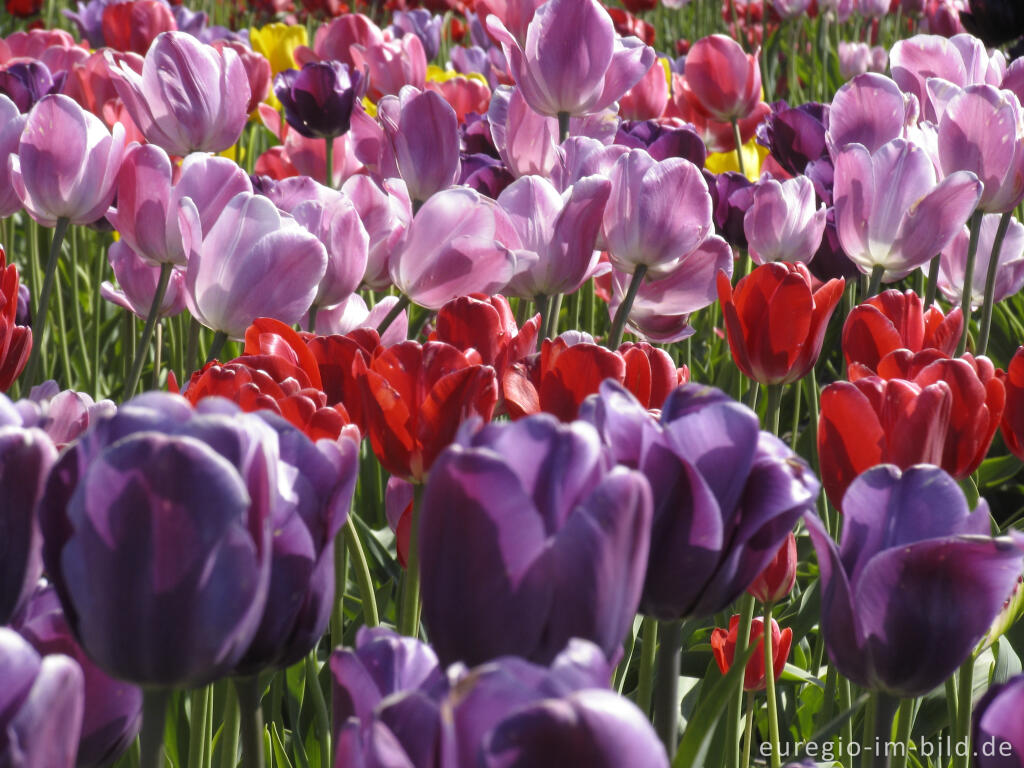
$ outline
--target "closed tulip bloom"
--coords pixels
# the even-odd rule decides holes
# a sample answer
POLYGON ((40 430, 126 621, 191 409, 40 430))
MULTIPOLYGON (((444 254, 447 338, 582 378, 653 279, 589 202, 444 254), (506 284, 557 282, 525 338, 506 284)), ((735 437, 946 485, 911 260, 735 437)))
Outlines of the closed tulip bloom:
POLYGON ((687 56, 684 74, 687 93, 697 107, 718 122, 727 122, 744 118, 751 114, 761 99, 761 78, 757 55, 745 53, 739 43, 725 35, 715 34, 700 39, 692 47, 687 56))
POLYGON ((1020 347, 1015 353, 1009 363, 1005 372, 998 372, 1004 384, 1006 393, 1006 403, 1001 423, 1001 432, 1007 446, 1014 455, 1024 460, 1024 347, 1020 347))
POLYGON ((810 162, 827 157, 826 133, 830 112, 829 105, 812 102, 800 106, 779 110, 768 117, 765 123, 764 138, 773 158, 789 173, 795 175, 802 174, 810 162))
POLYGON ((6 217, 21 209, 22 204, 12 184, 8 158, 17 153, 22 132, 28 119, 28 115, 23 115, 11 99, 4 95, 0 94, 0 217, 6 217))
POLYGON ((829 107, 826 140, 833 159, 849 144, 860 144, 872 154, 892 140, 903 137, 910 107, 904 94, 894 80, 879 74, 869 73, 856 76, 837 91, 829 107))
POLYGON ((0 627, 0 669, 4 682, 0 697, 0 733, 5 734, 0 746, 0 763, 21 768, 74 768, 83 713, 83 673, 73 659, 59 653, 42 658, 18 633, 6 627, 0 627))
POLYGON ((664 112, 669 100, 668 83, 666 76, 666 69, 661 60, 656 59, 641 80, 622 96, 620 100, 620 115, 625 120, 644 120, 660 118, 664 112))
POLYGON ((115 124, 112 134, 100 120, 63 94, 44 97, 32 110, 21 136, 17 154, 9 160, 12 186, 25 209, 36 221, 45 226, 55 226, 57 219, 66 217, 73 224, 89 224, 103 217, 115 193, 115 183, 124 152, 124 128, 115 124))
POLYGON ((871 66, 871 50, 867 43, 861 42, 852 42, 840 41, 838 48, 838 53, 840 76, 843 80, 848 80, 858 75, 865 74, 871 66))
POLYGON ((991 539, 988 505, 981 499, 972 513, 958 484, 938 467, 913 467, 902 471, 888 464, 868 470, 852 484, 841 504, 846 523, 838 547, 815 514, 804 517, 818 556, 822 587, 822 630, 829 656, 838 671, 860 686, 900 697, 919 697, 939 685, 961 665, 988 630, 1016 585, 1022 563, 1022 549, 1008 539, 991 539))
POLYGON ((244 65, 231 48, 220 52, 183 32, 166 32, 159 35, 146 55, 141 75, 123 63, 117 65, 110 59, 110 69, 116 89, 136 124, 150 143, 156 144, 171 154, 184 156, 194 151, 221 152, 236 143, 248 118, 247 108, 250 96, 250 88, 244 65))
POLYGON ((550 416, 536 415, 512 424, 492 425, 450 447, 432 466, 419 515, 424 620, 440 659, 445 663, 461 660, 471 665, 510 653, 541 663, 549 663, 573 636, 593 640, 610 660, 616 655, 639 602, 650 532, 650 490, 640 473, 614 467, 594 428, 582 423, 563 425, 550 416), (579 595, 593 595, 593 600, 580 601, 579 595))
POLYGON ((56 593, 52 585, 40 584, 11 626, 42 655, 61 654, 74 659, 83 672, 84 710, 75 764, 76 768, 96 768, 111 764, 127 750, 138 734, 142 720, 142 691, 132 684, 113 679, 97 667, 75 640, 66 621, 56 593))
POLYGON ((997 768, 1015 760, 1018 764, 1024 756, 1024 727, 1018 714, 1024 703, 1024 675, 1017 675, 1004 683, 992 686, 974 707, 972 738, 975 745, 986 745, 975 759, 979 768, 997 768))
POLYGON ((561 113, 575 116, 599 112, 612 104, 641 79, 655 61, 655 51, 634 37, 619 38, 608 13, 596 0, 549 0, 538 8, 527 28, 525 41, 522 45, 497 17, 487 17, 487 29, 500 41, 510 65, 510 70, 527 103, 536 113, 554 117, 561 113))
POLYGON ((19 413, 24 427, 35 427, 41 430, 52 440, 59 452, 81 436, 95 420, 107 417, 116 412, 116 406, 112 401, 104 399, 96 402, 87 394, 68 389, 61 391, 55 381, 51 380, 32 388, 29 397, 15 402, 15 410, 19 413))
POLYGON ((15 61, 5 64, 0 64, 0 93, 11 98, 22 112, 28 112, 34 104, 47 94, 61 91, 64 79, 60 77, 55 79, 54 75, 46 65, 38 61, 15 61))
POLYGON ((795 583, 796 571, 798 560, 795 535, 791 532, 783 543, 775 557, 746 591, 764 604, 775 603, 784 598, 790 593, 795 583))
POLYGON ((102 9, 101 28, 104 45, 117 51, 130 51, 140 55, 145 55, 154 39, 162 32, 174 31, 178 28, 170 7, 158 0, 135 0, 134 2, 108 4, 102 9))
POLYGON ((402 240, 412 218, 411 205, 407 191, 402 183, 394 184, 386 182, 382 188, 366 175, 353 175, 342 185, 341 190, 354 205, 369 236, 366 269, 363 276, 363 283, 373 290, 383 290, 391 286, 389 267, 390 258, 402 240))
MULTIPOLYGON (((992 301, 999 302, 1017 293, 1024 285, 1024 227, 1015 217, 1011 219, 999 252, 992 301)), ((956 305, 961 305, 969 240, 969 232, 964 228, 943 251, 941 259, 938 286, 946 300, 956 305)), ((987 214, 982 218, 972 282, 972 308, 977 309, 984 299, 986 277, 991 259, 996 232, 1000 217, 994 214, 987 214)))
POLYGON ((826 210, 824 204, 816 207, 814 186, 806 176, 800 176, 780 182, 770 178, 759 182, 753 190, 753 201, 744 218, 744 228, 752 259, 758 264, 774 261, 790 261, 809 262, 818 250, 826 223, 826 210))
POLYGON ((834 203, 839 239, 845 252, 863 273, 870 274, 876 266, 884 268, 882 282, 892 282, 902 278, 940 252, 962 228, 975 208, 984 186, 972 172, 956 171, 937 183, 935 168, 924 150, 899 138, 886 144, 873 154, 858 144, 850 145, 837 155, 835 163, 834 203))
POLYGON ((466 352, 473 348, 479 354, 483 363, 494 367, 499 380, 509 365, 518 361, 535 350, 540 320, 539 313, 526 321, 521 329, 517 325, 508 301, 502 294, 489 297, 464 296, 454 299, 443 306, 437 313, 435 330, 430 334, 430 341, 442 341, 466 352))
POLYGON ((645 149, 655 160, 663 160, 672 157, 679 157, 687 160, 702 168, 707 158, 707 149, 699 135, 689 126, 666 124, 652 119, 635 122, 626 121, 621 123, 615 137, 615 144, 627 147, 645 149))
MULTIPOLYGON (((103 298, 122 307, 143 320, 147 317, 154 297, 159 279, 160 269, 146 261, 121 240, 111 244, 108 253, 108 259, 119 287, 105 281, 101 284, 100 293, 103 298)), ((161 306, 158 310, 158 317, 172 317, 184 310, 186 305, 185 273, 183 269, 177 268, 172 270, 161 306)))
POLYGON ((29 357, 33 342, 32 331, 24 318, 20 318, 24 286, 20 281, 17 267, 13 264, 7 265, 5 249, 0 244, 0 392, 6 392, 24 369, 29 357))
POLYGON ((320 308, 334 306, 346 300, 361 284, 367 263, 369 244, 369 236, 355 207, 349 199, 340 194, 335 195, 326 202, 310 201, 301 203, 290 211, 300 225, 316 236, 324 244, 327 254, 327 266, 326 271, 318 286, 313 306, 320 308))
POLYGON ((275 432, 255 416, 244 415, 222 399, 199 404, 195 410, 182 398, 163 393, 148 393, 121 406, 115 416, 102 420, 55 464, 39 507, 44 563, 60 597, 69 626, 90 657, 108 674, 143 685, 195 687, 211 681, 231 670, 250 645, 266 603, 271 553, 270 521, 277 494, 278 445, 275 432))
MULTIPOLYGON (((756 645, 756 650, 745 666, 743 687, 745 691, 757 691, 766 689, 764 634, 764 619, 755 616, 751 622, 748 647, 756 645)), ((712 632, 710 641, 715 660, 722 674, 726 674, 732 666, 739 635, 739 615, 734 615, 730 618, 729 629, 715 628, 712 632)), ((776 620, 771 619, 771 637, 773 660, 772 674, 777 682, 786 664, 792 641, 792 629, 780 630, 776 620)))
POLYGON ((274 92, 284 107, 286 120, 291 127, 307 138, 333 138, 348 132, 352 113, 364 90, 364 74, 361 70, 350 71, 346 65, 337 61, 307 63, 301 70, 289 69, 278 74, 274 81, 274 92))
POLYGON ((409 85, 421 90, 425 87, 426 79, 427 61, 423 45, 418 36, 406 35, 396 40, 368 41, 364 44, 353 45, 349 51, 356 69, 369 71, 369 97, 376 102, 386 95, 398 95, 403 87, 409 85))
POLYGON ((758 267, 733 288, 724 274, 718 274, 718 289, 733 359, 746 376, 764 385, 792 383, 804 377, 817 361, 829 320, 842 295, 845 283, 842 278, 832 280, 812 293, 810 274, 801 263, 773 262, 758 267))
POLYGON ((233 338, 242 338, 255 317, 273 317, 289 324, 296 323, 310 307, 327 267, 327 253, 322 243, 288 216, 284 215, 265 197, 243 193, 231 199, 214 225, 206 232, 195 209, 182 208, 184 244, 189 255, 186 279, 190 312, 205 326, 233 338), (287 280, 280 279, 282 274, 289 275, 287 280))

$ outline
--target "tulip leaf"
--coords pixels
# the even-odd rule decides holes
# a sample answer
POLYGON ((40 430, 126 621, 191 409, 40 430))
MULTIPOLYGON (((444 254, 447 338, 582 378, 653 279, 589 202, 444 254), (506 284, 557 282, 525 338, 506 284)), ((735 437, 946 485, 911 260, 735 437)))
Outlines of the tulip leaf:
POLYGON ((786 663, 780 679, 789 682, 807 683, 818 687, 824 690, 824 682, 803 669, 791 663, 786 663))
POLYGON ((1022 669, 1021 661, 1011 644, 1005 640, 1001 639, 996 641, 992 650, 995 655, 995 663, 992 670, 991 685, 1003 684, 1012 677, 1021 673, 1022 669))
POLYGON ((810 755, 814 752, 820 753, 819 747, 834 736, 838 732, 845 722, 851 718, 866 704, 870 697, 870 692, 864 692, 849 707, 827 723, 816 733, 811 737, 801 750, 802 754, 797 754, 797 759, 810 755), (817 747, 810 747, 813 743, 817 747))
MULTIPOLYGON (((715 731, 715 724, 731 699, 738 695, 747 662, 757 649, 756 645, 746 649, 742 655, 734 659, 728 673, 717 680, 702 700, 698 709, 690 719, 672 763, 672 768, 698 768, 704 764, 704 760, 715 731)), ((706 678, 705 685, 710 681, 706 678)))
POLYGON ((968 507, 972 510, 976 508, 980 497, 978 487, 971 477, 965 477, 958 483, 963 491, 967 501, 968 507))
POLYGON ((978 470, 977 474, 978 486, 983 489, 999 486, 1013 478, 1024 465, 1016 456, 1008 455, 989 458, 983 461, 978 470))
POLYGON ((292 765, 288 758, 279 735, 276 723, 271 723, 271 740, 275 766, 280 766, 284 768, 292 768, 292 765))

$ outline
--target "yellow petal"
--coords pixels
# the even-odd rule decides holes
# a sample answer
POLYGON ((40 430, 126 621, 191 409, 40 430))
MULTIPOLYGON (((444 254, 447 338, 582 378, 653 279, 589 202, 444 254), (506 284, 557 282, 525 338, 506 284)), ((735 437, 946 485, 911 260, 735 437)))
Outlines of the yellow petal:
MULTIPOLYGON (((769 153, 768 149, 756 143, 753 138, 742 147, 744 166, 747 178, 755 182, 760 176, 762 163, 769 153)), ((713 173, 717 174, 729 171, 740 171, 735 151, 720 153, 711 153, 707 156, 705 167, 713 173)))

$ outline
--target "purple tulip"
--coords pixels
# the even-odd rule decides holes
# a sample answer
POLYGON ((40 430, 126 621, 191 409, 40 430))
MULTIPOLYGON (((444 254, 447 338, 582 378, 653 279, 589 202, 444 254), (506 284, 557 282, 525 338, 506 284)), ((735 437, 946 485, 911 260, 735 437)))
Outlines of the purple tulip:
POLYGON ((772 157, 789 173, 795 176, 803 173, 809 163, 828 156, 826 135, 829 119, 829 105, 812 102, 792 108, 783 107, 769 115, 758 134, 758 142, 769 148, 772 157))
POLYGON ((640 122, 624 122, 620 125, 614 143, 632 148, 644 149, 656 160, 664 160, 674 156, 689 161, 698 167, 703 167, 707 156, 707 149, 701 137, 689 125, 673 126, 660 123, 655 120, 648 120, 640 122))
POLYGON ((409 226, 401 247, 391 256, 389 268, 393 284, 415 303, 430 309, 438 309, 453 298, 472 293, 492 294, 501 290, 518 272, 529 265, 531 253, 524 251, 512 252, 519 247, 519 239, 507 215, 491 200, 470 189, 457 187, 433 194, 420 209, 409 226))
POLYGON ((68 218, 72 224, 89 224, 103 217, 115 193, 115 183, 123 156, 125 135, 123 125, 115 124, 112 135, 99 118, 85 111, 74 101, 64 95, 52 95, 43 98, 31 111, 21 137, 17 154, 10 157, 11 182, 18 197, 32 218, 45 226, 54 227, 58 218, 68 218))
POLYGON ((42 571, 40 534, 34 511, 50 468, 56 460, 56 450, 50 438, 39 429, 22 427, 23 419, 7 398, 2 398, 0 416, 0 495, 4 500, 0 518, 0 527, 4 532, 3 556, 0 560, 0 624, 7 624, 16 610, 32 591, 42 571))
POLYGON ((862 687, 885 691, 899 697, 920 696, 939 685, 959 667, 987 631, 1015 587, 1022 563, 1022 550, 1008 539, 993 539, 989 535, 989 509, 982 499, 972 513, 961 490, 954 480, 938 467, 921 465, 902 471, 891 465, 878 466, 858 476, 843 497, 844 531, 838 548, 815 514, 803 517, 818 555, 822 586, 822 628, 829 656, 838 671, 862 687))
POLYGON ((744 219, 747 211, 753 203, 753 183, 742 174, 730 171, 715 175, 705 170, 703 174, 712 200, 714 222, 716 233, 726 240, 729 244, 739 249, 746 249, 748 245, 744 229, 744 219))
POLYGON ((62 11, 63 15, 74 22, 78 29, 80 36, 86 39, 92 48, 97 49, 101 48, 105 45, 105 41, 102 29, 102 21, 103 9, 117 0, 88 0, 84 3, 79 0, 76 4, 77 13, 66 9, 62 11))
POLYGON ((347 65, 338 61, 306 62, 301 70, 287 69, 276 76, 274 83, 274 94, 282 103, 288 124, 304 137, 330 139, 348 132, 353 111, 364 92, 364 74, 361 70, 350 71, 347 65))
POLYGON ((31 295, 27 285, 21 282, 18 287, 17 308, 15 318, 15 325, 19 325, 26 326, 31 325, 31 318, 30 301, 31 295))
POLYGON ((709 192, 699 169, 688 161, 676 158, 657 162, 645 150, 630 150, 616 161, 611 173, 612 189, 604 214, 603 233, 612 263, 617 269, 632 274, 638 265, 647 266, 649 278, 666 275, 686 256, 696 250, 712 230, 712 206, 709 192))
POLYGON ((1000 86, 1003 89, 1012 91, 1017 97, 1019 101, 1024 101, 1024 58, 1016 58, 1008 67, 1000 86))
POLYGON ((421 8, 417 8, 407 11, 395 10, 392 15, 392 24, 388 29, 394 37, 399 38, 407 34, 412 34, 419 38, 424 48, 425 57, 429 62, 437 56, 440 47, 441 31, 444 20, 442 16, 433 14, 428 10, 421 8))
POLYGON ((812 260, 820 244, 825 226, 826 210, 824 204, 817 207, 813 184, 807 177, 800 176, 780 182, 767 178, 754 185, 753 201, 744 218, 744 229, 753 261, 758 264, 774 261, 793 261, 808 262, 812 260))
POLYGON ((460 152, 460 177, 458 183, 473 189, 481 194, 496 200, 504 189, 508 187, 515 179, 502 160, 483 153, 468 155, 460 152))
POLYGON ((297 223, 316 236, 325 246, 328 258, 326 271, 318 287, 312 306, 319 308, 337 305, 353 294, 362 281, 367 264, 369 237, 356 209, 349 199, 335 192, 334 198, 326 203, 311 200, 301 203, 290 211, 297 223))
MULTIPOLYGON (((108 259, 119 287, 105 281, 101 284, 100 291, 102 297, 143 319, 147 317, 154 298, 161 270, 147 262, 122 240, 111 244, 108 253, 108 259)), ((158 314, 162 318, 175 316, 184 310, 186 305, 185 273, 183 269, 173 269, 158 314)))
POLYGON ((883 282, 891 282, 902 278, 943 250, 962 228, 981 197, 982 185, 973 173, 958 170, 937 184, 935 167, 924 150, 902 139, 897 139, 886 144, 873 154, 859 144, 848 145, 836 158, 834 196, 838 235, 844 251, 863 273, 870 273, 876 265, 884 267, 883 282))
MULTIPOLYGON (((999 302, 1020 291, 1024 284, 1024 227, 1014 217, 1010 223, 1001 246, 995 278, 993 301, 999 302)), ((955 305, 961 305, 969 238, 967 228, 958 233, 942 253, 938 285, 944 297, 955 305)), ((976 309, 981 303, 985 295, 985 282, 1000 217, 994 214, 986 214, 982 219, 972 281, 972 308, 976 309)))
MULTIPOLYGON (((319 311, 316 317, 316 334, 321 336, 334 335, 345 335, 358 328, 377 329, 399 300, 397 296, 385 296, 370 309, 358 293, 354 293, 344 301, 336 306, 319 311)), ((386 347, 408 340, 408 313, 403 309, 380 337, 381 344, 386 347)))
POLYGON ((75 764, 77 768, 92 768, 111 764, 127 750, 139 732, 142 716, 142 692, 136 686, 112 679, 95 665, 74 639, 64 617, 57 594, 51 585, 40 584, 29 601, 15 619, 12 626, 40 655, 62 654, 71 658, 79 665, 83 674, 84 692, 84 711, 75 764))
POLYGON ((826 224, 821 243, 816 254, 808 266, 810 273, 822 283, 834 278, 842 277, 847 280, 856 277, 860 274, 858 267, 852 262, 843 250, 839 239, 835 221, 834 209, 827 210, 826 224))
POLYGON ((990 213, 1002 213, 1013 210, 1024 198, 1024 115, 1019 101, 1013 93, 987 85, 969 86, 949 100, 938 124, 938 150, 942 171, 947 174, 961 169, 975 173, 984 185, 977 209, 990 213))
POLYGON ((34 427, 43 431, 59 450, 78 439, 94 420, 111 417, 116 411, 116 406, 112 401, 104 399, 96 402, 87 394, 68 389, 61 391, 55 381, 50 380, 32 388, 28 398, 17 401, 12 405, 25 427, 34 427))
POLYGON ((184 156, 194 151, 221 152, 236 143, 248 118, 247 107, 250 96, 250 87, 242 61, 232 49, 226 48, 221 52, 183 32, 164 32, 157 37, 146 54, 141 76, 124 63, 119 64, 108 54, 108 64, 114 86, 136 125, 150 143, 156 144, 171 154, 184 156))
POLYGON ((327 254, 323 244, 288 216, 284 215, 265 197, 244 193, 231 198, 214 225, 206 232, 195 209, 183 208, 183 239, 189 256, 186 277, 187 299, 190 312, 205 326, 239 340, 256 317, 273 317, 289 324, 296 323, 310 307, 327 267, 327 254))
POLYGON ((861 144, 872 154, 888 142, 904 136, 904 127, 916 117, 913 110, 909 110, 903 94, 896 83, 883 75, 868 73, 855 77, 839 89, 834 97, 829 110, 827 139, 833 158, 849 144, 861 144))
POLYGON ((9 166, 9 158, 17 153, 21 136, 29 116, 21 114, 16 104, 6 96, 0 94, 0 218, 5 218, 21 209, 22 204, 12 184, 9 166))
POLYGON ((735 600, 770 562, 800 516, 813 508, 820 486, 807 465, 782 442, 767 432, 760 432, 756 414, 715 389, 689 383, 670 393, 657 422, 623 386, 608 380, 581 408, 581 418, 595 424, 620 464, 636 467, 650 480, 654 503, 650 553, 640 611, 660 619, 708 616, 722 610, 735 600))
POLYGON ((369 236, 366 268, 363 277, 363 283, 372 290, 384 290, 390 287, 390 258, 400 244, 412 219, 411 203, 405 186, 400 182, 386 182, 382 188, 366 175, 354 175, 342 185, 341 190, 354 205, 369 236))
POLYGON ((539 176, 527 176, 519 179, 504 190, 498 198, 498 204, 508 215, 522 242, 522 249, 536 254, 537 260, 526 270, 516 275, 505 290, 506 294, 526 298, 575 292, 598 268, 598 254, 594 248, 611 185, 608 180, 593 176, 578 182, 561 195, 549 181, 539 176))
POLYGON ((61 73, 55 78, 43 62, 31 60, 29 61, 14 61, 0 68, 0 94, 5 95, 12 99, 22 113, 26 113, 47 94, 60 92, 67 74, 61 73))
POLYGON ((614 467, 594 428, 580 423, 564 425, 545 413, 507 424, 492 424, 447 449, 434 463, 423 497, 419 530, 424 620, 442 662, 464 661, 470 665, 510 653, 543 663, 551 661, 571 637, 587 638, 598 644, 609 659, 615 658, 639 600, 650 529, 650 496, 646 481, 636 472, 614 467))
POLYGON ((562 146, 564 150, 564 168, 555 168, 554 180, 557 186, 566 187, 588 176, 595 175, 610 179, 615 163, 630 150, 626 146, 615 144, 605 144, 602 139, 585 136, 571 136, 562 146))
POLYGON ((0 689, 0 732, 5 736, 0 742, 0 764, 20 768, 73 768, 83 714, 83 674, 77 664, 66 656, 58 654, 42 658, 18 633, 5 627, 0 627, 0 677, 5 683, 0 689))
POLYGON ((487 17, 487 28, 501 43, 513 77, 530 107, 539 114, 554 117, 562 113, 575 116, 599 112, 612 104, 643 77, 655 60, 655 51, 634 37, 621 38, 616 34, 610 15, 596 0, 549 0, 538 8, 528 26, 523 46, 497 17, 487 17))
POLYGON ((979 768, 1004 768, 1008 766, 1019 765, 1024 757, 1024 722, 1019 715, 1024 704, 1024 675, 1017 675, 1003 684, 993 685, 974 707, 972 741, 975 746, 975 765, 979 768))
POLYGON ((69 627, 92 659, 110 675, 144 685, 195 687, 231 671, 251 644, 267 600, 271 552, 270 522, 278 496, 278 436, 262 419, 216 397, 200 402, 195 411, 179 396, 153 392, 136 398, 121 406, 114 416, 97 422, 53 467, 39 508, 44 563, 60 597, 69 627))

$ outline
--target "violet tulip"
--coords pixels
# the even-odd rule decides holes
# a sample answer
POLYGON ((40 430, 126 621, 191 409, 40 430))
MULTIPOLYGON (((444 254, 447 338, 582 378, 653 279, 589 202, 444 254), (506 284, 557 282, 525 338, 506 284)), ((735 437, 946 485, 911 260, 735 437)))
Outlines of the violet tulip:
POLYGON ((507 424, 489 425, 474 435, 464 429, 460 441, 447 449, 433 464, 423 497, 419 529, 424 620, 440 659, 446 663, 461 660, 472 665, 510 652, 541 663, 549 663, 573 636, 594 640, 610 660, 616 655, 639 602, 650 533, 650 494, 648 484, 637 472, 614 466, 595 429, 584 423, 564 425, 545 413, 507 424))
POLYGON ((1008 539, 991 539, 988 506, 982 499, 972 513, 958 484, 937 466, 916 466, 902 471, 889 464, 865 471, 850 486, 841 502, 845 523, 840 545, 835 544, 816 515, 806 514, 804 519, 818 555, 822 586, 822 629, 829 657, 839 672, 864 688, 884 691, 898 697, 919 697, 942 683, 961 665, 988 630, 1014 588, 1022 565, 1022 548, 1008 539))
POLYGON ((1019 715, 1024 703, 1024 675, 1017 675, 1004 683, 992 686, 974 707, 972 740, 976 747, 976 764, 978 768, 1000 768, 1009 764, 1019 764, 1024 757, 1024 726, 1019 715))
POLYGON ((834 96, 829 109, 826 139, 833 159, 849 144, 858 143, 873 154, 889 141, 902 137, 907 123, 909 106, 904 95, 894 81, 882 75, 871 73, 857 76, 841 87, 834 96))
MULTIPOLYGON (((1024 284, 1024 226, 1014 218, 1010 219, 1000 250, 995 275, 993 302, 1000 302, 1020 291, 1024 284)), ((942 253, 938 283, 939 289, 946 300, 956 305, 961 304, 970 234, 966 228, 956 235, 942 253)), ((986 214, 981 221, 976 259, 972 276, 972 309, 978 309, 985 296, 985 285, 1000 217, 994 214, 986 214)))
POLYGON ((388 181, 381 187, 366 175, 355 175, 346 180, 340 189, 354 205, 369 236, 366 267, 362 282, 370 289, 380 291, 390 287, 390 258, 400 244, 412 219, 411 201, 403 183, 388 181))
POLYGON ((826 210, 824 204, 817 206, 813 184, 807 177, 800 176, 780 182, 770 178, 757 183, 752 191, 753 201, 744 218, 744 229, 752 259, 757 265, 774 261, 807 262, 812 260, 820 245, 826 222, 826 210))
MULTIPOLYGON (((122 240, 111 244, 108 253, 108 259, 117 282, 117 287, 105 280, 100 287, 101 297, 127 310, 143 320, 147 317, 154 299, 160 276, 160 268, 152 266, 122 240)), ((175 316, 185 309, 186 303, 185 274, 183 269, 178 268, 171 271, 166 290, 158 310, 158 317, 163 318, 175 316)))
POLYGON ((829 122, 830 107, 824 104, 813 102, 790 108, 782 109, 770 115, 764 125, 763 136, 759 133, 758 141, 769 148, 771 156, 789 173, 795 176, 804 173, 809 163, 828 157, 826 133, 829 122))
POLYGON ((289 69, 278 74, 274 81, 274 93, 284 107, 286 120, 290 126, 305 137, 331 139, 349 131, 352 113, 364 90, 364 73, 360 70, 350 71, 347 65, 337 61, 306 63, 301 70, 289 69))
POLYGON ((21 209, 22 204, 11 182, 11 174, 9 168, 9 158, 17 153, 21 135, 28 119, 27 115, 21 114, 17 106, 7 96, 0 94, 0 218, 5 218, 21 209))

